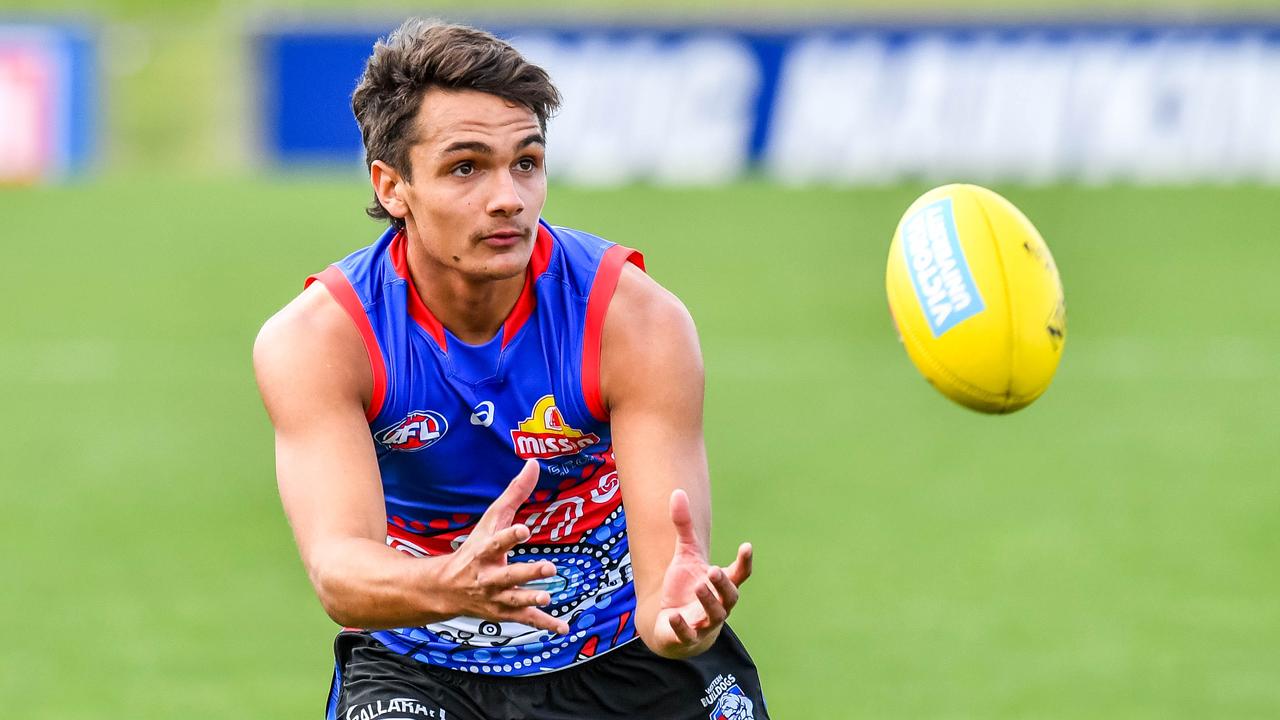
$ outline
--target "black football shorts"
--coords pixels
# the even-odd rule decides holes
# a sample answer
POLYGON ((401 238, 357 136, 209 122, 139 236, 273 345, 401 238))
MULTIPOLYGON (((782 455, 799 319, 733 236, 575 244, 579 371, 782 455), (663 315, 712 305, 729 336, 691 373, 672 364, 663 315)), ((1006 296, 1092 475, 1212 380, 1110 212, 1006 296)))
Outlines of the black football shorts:
POLYGON ((654 654, 638 639, 578 665, 548 673, 523 677, 495 677, 430 666, 390 650, 364 632, 342 632, 335 641, 336 667, 326 715, 327 720, 595 720, 637 718, 660 720, 764 720, 768 718, 756 667, 738 638, 726 625, 715 645, 703 654, 686 660, 669 660, 654 654))

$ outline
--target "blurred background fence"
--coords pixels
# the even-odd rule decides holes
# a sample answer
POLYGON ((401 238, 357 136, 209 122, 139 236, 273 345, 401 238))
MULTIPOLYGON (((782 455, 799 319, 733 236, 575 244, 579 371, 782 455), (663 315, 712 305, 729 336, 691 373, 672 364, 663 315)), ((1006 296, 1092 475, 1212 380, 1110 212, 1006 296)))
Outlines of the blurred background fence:
MULTIPOLYGON (((875 184, 960 177, 981 181, 1274 182, 1280 169, 1280 21, 1264 13, 1267 3, 1206 3, 1169 7, 1153 3, 1000 4, 816 5, 723 8, 706 3, 638 8, 623 1, 547 7, 542 18, 521 10, 432 7, 411 9, 477 23, 507 38, 552 72, 567 99, 550 137, 557 151, 551 170, 562 181, 592 185, 645 181, 682 185, 715 184, 756 172, 787 183, 875 184)), ((385 6, 358 14, 337 4, 197 2, 176 3, 108 2, 99 7, 47 6, 0 14, 0 176, 12 181, 89 169, 173 168, 181 172, 240 172, 252 168, 359 168, 359 137, 347 102, 370 45, 402 17, 385 6)))
MULTIPOLYGON (((964 177, 979 181, 1227 181, 1280 180, 1280 26, 1257 23, 1002 22, 855 24, 846 21, 771 27, 697 25, 498 25, 494 28, 556 77, 567 100, 550 133, 556 150, 552 172, 563 181, 592 185, 644 180, 681 185, 725 183, 755 169, 787 183, 823 182, 869 184, 964 177)), ((378 31, 269 29, 258 35, 256 62, 263 106, 258 115, 267 158, 279 163, 318 161, 358 163, 360 138, 348 109, 352 87, 378 31)))

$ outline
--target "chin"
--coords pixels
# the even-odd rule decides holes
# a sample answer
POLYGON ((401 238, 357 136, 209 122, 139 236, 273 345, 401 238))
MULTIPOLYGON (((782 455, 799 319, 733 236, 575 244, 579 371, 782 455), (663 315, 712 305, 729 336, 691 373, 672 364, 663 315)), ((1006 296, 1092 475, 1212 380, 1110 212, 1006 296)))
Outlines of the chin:
POLYGON ((513 250, 497 254, 479 263, 475 274, 490 280, 505 280, 523 274, 530 260, 530 253, 513 250))

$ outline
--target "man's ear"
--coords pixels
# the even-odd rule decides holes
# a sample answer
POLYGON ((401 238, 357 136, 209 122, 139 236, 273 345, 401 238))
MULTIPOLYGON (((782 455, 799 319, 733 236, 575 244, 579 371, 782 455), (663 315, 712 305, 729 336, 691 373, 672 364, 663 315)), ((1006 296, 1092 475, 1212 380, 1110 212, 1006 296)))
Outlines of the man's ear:
POLYGON ((383 208, 392 216, 399 219, 404 219, 408 214, 409 210, 404 194, 406 182, 397 170, 380 160, 376 160, 371 164, 370 171, 371 184, 378 199, 383 208))

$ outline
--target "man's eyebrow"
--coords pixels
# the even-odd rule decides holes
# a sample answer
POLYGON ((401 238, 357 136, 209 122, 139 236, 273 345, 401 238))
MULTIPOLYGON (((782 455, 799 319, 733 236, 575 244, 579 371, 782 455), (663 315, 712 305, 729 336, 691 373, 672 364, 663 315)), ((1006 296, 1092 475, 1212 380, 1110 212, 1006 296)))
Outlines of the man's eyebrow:
POLYGON ((474 141, 459 141, 451 144, 441 151, 441 155, 446 155, 459 152, 468 151, 486 155, 493 155, 493 149, 488 145, 482 142, 474 141))
POLYGON ((537 144, 545 146, 545 139, 541 133, 534 133, 524 138, 516 147, 516 149, 522 149, 530 145, 537 144))
MULTIPOLYGON (((473 152, 484 155, 493 155, 494 151, 492 147, 485 143, 477 141, 457 141, 444 148, 440 154, 445 155, 461 152, 473 152)), ((536 144, 545 146, 545 139, 541 133, 533 133, 522 139, 516 146, 517 150, 536 144)))

